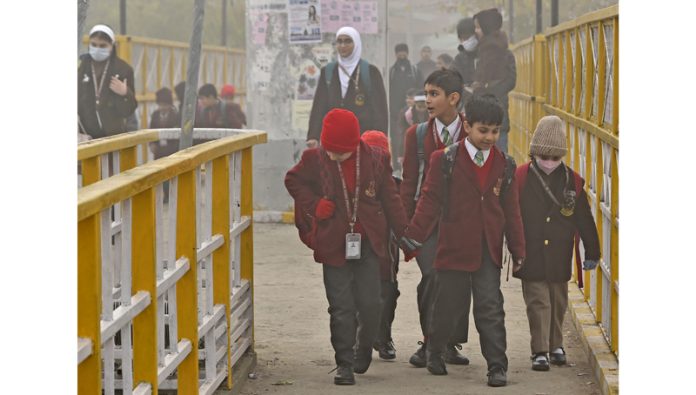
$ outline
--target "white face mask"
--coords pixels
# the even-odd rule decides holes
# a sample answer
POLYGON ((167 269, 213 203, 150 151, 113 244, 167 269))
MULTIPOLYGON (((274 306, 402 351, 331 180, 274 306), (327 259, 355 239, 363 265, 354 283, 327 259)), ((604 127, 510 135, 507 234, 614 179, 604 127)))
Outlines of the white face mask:
POLYGON ((111 53, 111 48, 100 48, 90 45, 89 48, 89 53, 93 60, 97 61, 98 62, 104 61, 110 57, 111 53))
POLYGON ((471 52, 477 48, 478 42, 476 35, 471 35, 468 39, 461 42, 461 44, 463 47, 467 52, 471 52))
POLYGON ((543 171, 548 175, 552 172, 561 164, 562 160, 559 159, 558 161, 550 160, 543 160, 539 157, 535 157, 536 162, 537 164, 541 169, 543 171))

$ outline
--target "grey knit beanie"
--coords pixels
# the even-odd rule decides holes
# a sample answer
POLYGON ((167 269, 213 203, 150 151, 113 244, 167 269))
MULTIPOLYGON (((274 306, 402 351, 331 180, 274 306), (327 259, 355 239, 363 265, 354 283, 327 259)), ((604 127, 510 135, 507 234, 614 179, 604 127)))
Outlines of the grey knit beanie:
POLYGON ((530 144, 530 154, 539 156, 543 155, 548 156, 565 156, 567 152, 566 137, 564 126, 564 122, 557 116, 551 115, 540 118, 530 144))

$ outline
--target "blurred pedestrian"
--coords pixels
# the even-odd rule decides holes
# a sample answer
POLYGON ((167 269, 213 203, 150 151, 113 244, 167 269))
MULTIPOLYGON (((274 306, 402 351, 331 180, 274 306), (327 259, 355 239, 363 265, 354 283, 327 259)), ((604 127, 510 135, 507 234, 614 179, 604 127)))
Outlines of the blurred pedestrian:
MULTIPOLYGON (((453 61, 452 67, 458 71, 462 77, 463 82, 465 86, 470 86, 473 81, 475 69, 475 60, 477 55, 478 39, 475 33, 475 26, 473 18, 464 18, 459 21, 456 28, 459 41, 458 52, 453 61)), ((464 95, 465 101, 468 96, 464 91, 464 95)))
MULTIPOLYGON (((180 128, 180 116, 176 108, 173 103, 173 98, 172 91, 166 87, 159 89, 156 93, 156 103, 158 107, 151 115, 149 129, 180 128)), ((178 150, 178 141, 163 139, 162 140, 152 143, 151 146, 155 159, 170 155, 178 150)))
POLYGON ((353 27, 341 27, 336 34, 336 47, 338 54, 338 59, 329 63, 321 69, 321 73, 313 101, 307 137, 307 146, 311 148, 318 146, 322 130, 322 122, 325 116, 332 108, 344 108, 354 113, 359 120, 360 134, 366 130, 378 130, 387 133, 389 120, 387 106, 387 100, 383 80, 378 68, 361 58, 362 45, 359 33, 353 27))
POLYGON ((105 25, 99 23, 91 29, 89 35, 89 53, 81 56, 78 71, 78 113, 79 131, 93 138, 105 137, 126 132, 126 121, 134 112, 137 107, 137 102, 135 96, 133 68, 117 56, 115 37, 112 29, 105 25))
POLYGON ((213 84, 208 83, 200 86, 198 93, 198 99, 199 105, 194 124, 195 128, 221 128, 222 126, 221 110, 217 90, 213 84))
POLYGON ((413 125, 429 121, 429 116, 427 108, 425 92, 414 90, 411 102, 402 112, 398 120, 399 129, 399 133, 392 137, 392 151, 397 158, 400 168, 403 163, 404 149, 404 137, 407 130, 413 125))
POLYGON ((496 8, 481 11, 474 16, 475 32, 479 42, 478 49, 478 58, 472 86, 473 93, 477 95, 489 93, 494 95, 500 102, 504 110, 504 117, 497 146, 505 153, 507 153, 510 124, 508 109, 509 105, 508 94, 516 86, 516 72, 515 57, 508 48, 508 40, 505 32, 501 31, 502 23, 502 16, 496 8))
POLYGON ((230 84, 226 84, 221 88, 220 95, 221 100, 220 100, 222 123, 224 128, 240 129, 245 127, 247 122, 246 117, 239 104, 234 101, 236 90, 235 86, 230 84))
POLYGON ((423 83, 432 72, 438 69, 437 63, 431 59, 432 55, 432 51, 431 47, 426 45, 422 47, 420 53, 421 59, 416 65, 417 70, 419 75, 419 87, 421 87, 423 83))
POLYGON ((449 69, 453 63, 453 59, 449 54, 443 53, 444 54, 440 54, 437 58, 437 65, 438 69, 449 69))
POLYGON ((181 115, 182 112, 184 97, 185 93, 186 83, 185 81, 182 81, 175 85, 174 90, 178 104, 178 110, 181 115))
MULTIPOLYGON (((390 122, 390 133, 392 145, 395 146, 396 142, 394 137, 400 133, 398 121, 399 117, 405 109, 406 104, 405 100, 408 91, 419 87, 416 68, 410 62, 408 58, 409 52, 408 46, 403 43, 395 45, 395 52, 396 60, 389 72, 389 100, 390 122)), ((399 166, 394 156, 392 166, 399 166)))

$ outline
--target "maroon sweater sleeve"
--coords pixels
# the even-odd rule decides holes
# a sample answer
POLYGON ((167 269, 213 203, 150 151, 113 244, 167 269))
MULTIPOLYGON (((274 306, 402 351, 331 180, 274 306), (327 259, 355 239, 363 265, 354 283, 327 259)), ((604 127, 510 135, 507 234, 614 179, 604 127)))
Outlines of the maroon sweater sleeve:
POLYGON ((417 124, 413 124, 405 133, 404 142, 404 157, 402 167, 402 182, 400 188, 400 194, 406 213, 409 219, 414 215, 415 209, 415 203, 414 198, 418 182, 418 170, 419 166, 417 154, 417 149, 416 132, 417 124))
MULTIPOLYGON (((442 192, 444 179, 441 165, 444 150, 437 150, 431 155, 430 162, 423 189, 415 210, 415 214, 412 218, 406 233, 407 237, 411 238, 419 242, 424 242, 430 234, 439 217, 441 212, 442 192)), ((518 207, 518 217, 519 215, 519 205, 518 207)))
POLYGON ((285 182, 286 188, 295 201, 295 204, 308 214, 314 216, 317 204, 321 197, 321 189, 319 169, 319 150, 316 148, 303 151, 301 160, 292 168, 286 173, 285 182))
POLYGON ((524 230, 519 203, 519 192, 517 182, 517 177, 513 174, 512 182, 504 196, 502 206, 505 216, 505 232, 508 248, 515 261, 526 257, 524 230))
POLYGON ((399 190, 392 176, 391 160, 385 155, 382 159, 384 163, 380 183, 381 187, 380 196, 381 203, 386 215, 389 226, 397 238, 401 238, 408 223, 405 211, 399 195, 399 190))

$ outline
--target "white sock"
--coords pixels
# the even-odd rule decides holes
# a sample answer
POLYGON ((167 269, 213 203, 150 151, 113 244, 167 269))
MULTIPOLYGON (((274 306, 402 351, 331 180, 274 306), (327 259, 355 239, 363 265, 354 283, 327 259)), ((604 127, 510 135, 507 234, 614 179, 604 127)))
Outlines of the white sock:
POLYGON ((564 350, 560 347, 552 351, 553 354, 565 354, 564 350))

